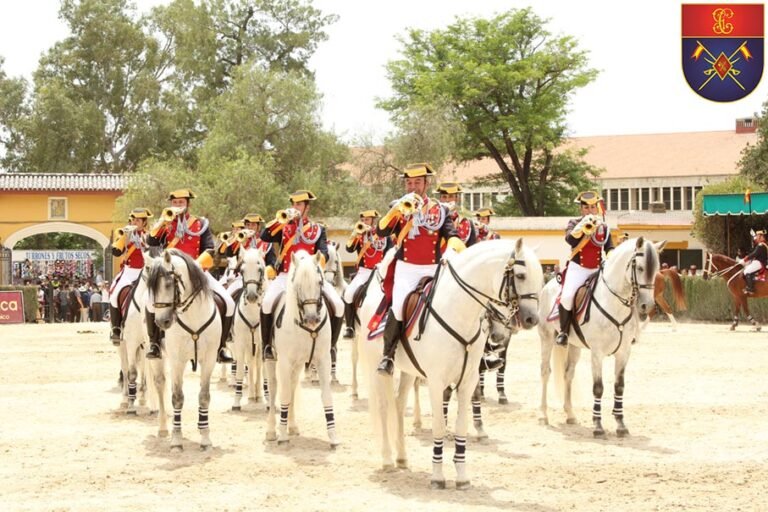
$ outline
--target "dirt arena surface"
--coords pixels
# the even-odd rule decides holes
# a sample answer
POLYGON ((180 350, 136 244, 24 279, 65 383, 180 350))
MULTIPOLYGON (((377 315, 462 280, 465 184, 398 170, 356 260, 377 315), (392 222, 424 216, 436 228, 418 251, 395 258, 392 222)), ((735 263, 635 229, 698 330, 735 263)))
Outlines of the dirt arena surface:
MULTIPOLYGON (((550 428, 537 425, 536 414, 539 397, 539 344, 535 330, 512 337, 505 388, 511 403, 499 407, 494 387, 487 385, 484 418, 490 439, 478 443, 470 434, 467 453, 471 489, 457 492, 454 485, 453 444, 446 441, 446 491, 429 490, 432 439, 428 430, 414 432, 407 417, 409 469, 383 473, 364 400, 352 401, 348 385, 334 388, 337 428, 343 444, 335 451, 329 451, 318 387, 302 385, 299 422, 302 434, 287 449, 265 441, 264 404, 245 404, 242 412, 230 412, 233 391, 215 374, 210 411, 212 451, 200 452, 197 428, 197 375, 188 371, 185 381, 184 452, 171 455, 168 438, 157 438, 157 420, 140 407, 138 417, 128 417, 119 409, 120 397, 116 383, 120 360, 107 338, 107 324, 0 326, 0 455, 0 509, 8 511, 219 510, 382 510, 493 510, 550 511, 571 510, 668 511, 673 510, 768 511, 768 333, 729 332, 727 325, 681 324, 675 334, 667 323, 651 324, 634 348, 627 372, 624 415, 632 437, 618 440, 611 414, 613 360, 606 361, 605 424, 608 440, 593 440, 591 428, 591 385, 587 353, 583 354, 577 379, 581 393, 576 402, 579 425, 567 425, 561 410, 550 411, 550 428)), ((339 377, 343 385, 351 382, 350 341, 342 340, 339 377)), ((430 414, 426 392, 422 392, 423 405, 430 414)))

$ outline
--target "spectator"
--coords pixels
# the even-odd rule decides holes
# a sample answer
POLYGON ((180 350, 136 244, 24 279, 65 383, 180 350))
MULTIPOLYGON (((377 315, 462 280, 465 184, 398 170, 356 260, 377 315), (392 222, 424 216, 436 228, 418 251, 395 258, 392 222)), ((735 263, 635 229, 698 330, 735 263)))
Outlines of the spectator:
POLYGON ((66 283, 57 295, 59 307, 59 322, 69 322, 71 319, 70 310, 71 296, 68 283, 67 285, 66 283))
POLYGON ((104 280, 103 275, 101 270, 99 270, 96 275, 94 279, 94 282, 97 288, 101 286, 104 282, 104 280))
POLYGON ((98 287, 93 291, 90 297, 89 303, 91 315, 91 321, 97 322, 102 320, 103 313, 102 312, 102 298, 101 293, 98 287))
POLYGON ((39 280, 37 283, 38 288, 37 289, 37 297, 38 305, 37 322, 40 322, 44 320, 45 312, 45 292, 42 284, 39 280))
POLYGON ((79 312, 83 305, 82 300, 78 291, 74 283, 70 288, 67 284, 68 292, 70 297, 69 302, 70 306, 69 307, 70 310, 69 321, 70 322, 74 323, 78 321, 80 316, 79 312))
POLYGON ((669 265, 665 262, 661 264, 661 268, 662 270, 664 269, 668 269, 669 267, 669 265))
POLYGON ((79 306, 80 306, 79 315, 79 321, 82 323, 89 321, 89 305, 90 293, 85 285, 81 285, 81 286, 78 290, 78 294, 80 299, 79 306))
POLYGON ((102 286, 102 320, 104 321, 109 320, 108 315, 109 309, 110 291, 109 287, 106 282, 102 286))
POLYGON ((689 269, 689 275, 692 276, 696 276, 697 274, 697 266, 695 265, 691 265, 689 269))

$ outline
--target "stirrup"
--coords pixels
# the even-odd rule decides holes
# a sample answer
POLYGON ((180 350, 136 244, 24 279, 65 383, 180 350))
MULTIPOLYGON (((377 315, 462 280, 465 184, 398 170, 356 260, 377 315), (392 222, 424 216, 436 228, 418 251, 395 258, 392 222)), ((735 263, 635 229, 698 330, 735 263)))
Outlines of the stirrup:
POLYGON ((158 343, 151 342, 149 351, 145 354, 147 359, 161 359, 162 355, 161 356, 161 351, 160 344, 158 343))
POLYGON ((122 333, 120 328, 118 327, 113 327, 111 331, 110 339, 113 345, 119 347, 122 340, 122 333))
POLYGON ((271 345, 265 345, 263 351, 263 358, 266 362, 268 360, 273 361, 276 359, 274 353, 273 349, 271 345))
POLYGON ((485 368, 489 371, 495 371, 503 366, 504 362, 499 356, 494 353, 487 353, 483 355, 481 360, 485 368))
POLYGON ((558 334, 558 335, 555 339, 555 344, 561 346, 567 346, 568 344, 568 335, 564 332, 562 332, 558 334))
POLYGON ((343 337, 348 339, 354 337, 355 333, 354 329, 351 327, 346 327, 344 332, 343 337))
POLYGON ((389 375, 389 376, 393 375, 394 369, 394 360, 390 357, 384 357, 379 364, 377 368, 377 373, 382 374, 389 375))

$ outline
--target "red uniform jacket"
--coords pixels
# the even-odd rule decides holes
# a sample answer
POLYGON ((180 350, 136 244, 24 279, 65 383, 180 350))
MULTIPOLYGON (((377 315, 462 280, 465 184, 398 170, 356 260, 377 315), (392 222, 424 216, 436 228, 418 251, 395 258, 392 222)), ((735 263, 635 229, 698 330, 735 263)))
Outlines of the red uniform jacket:
POLYGON ((318 252, 322 253, 326 260, 328 259, 327 241, 325 229, 319 225, 305 218, 303 222, 302 233, 298 233, 298 220, 294 220, 285 224, 281 224, 275 220, 271 221, 261 233, 261 241, 279 244, 280 248, 276 263, 277 272, 286 272, 290 269, 291 255, 298 250, 304 250, 311 254, 318 252))
POLYGON ((170 223, 162 227, 155 237, 149 235, 147 241, 150 246, 160 246, 164 248, 174 248, 180 250, 195 259, 205 250, 214 249, 215 243, 206 219, 193 216, 187 214, 187 230, 182 234, 180 238, 176 238, 177 225, 180 221, 178 216, 170 223))
MULTIPOLYGON (((613 249, 612 241, 609 228, 605 223, 601 223, 597 228, 583 247, 571 260, 585 268, 596 269, 601 265, 603 250, 607 252, 613 249)), ((566 230, 566 241, 574 248, 580 244, 584 235, 580 238, 575 238, 570 234, 581 219, 580 217, 576 219, 571 219, 566 230)))
POLYGON ((393 245, 391 237, 381 237, 375 233, 370 233, 358 236, 347 242, 346 251, 350 253, 355 252, 358 254, 358 267, 362 266, 363 268, 372 269, 382 260, 385 254, 393 245))
POLYGON ((377 225, 377 234, 381 237, 386 237, 393 233, 401 243, 395 258, 410 263, 424 265, 438 263, 442 254, 442 241, 457 236, 456 230, 445 206, 431 199, 423 198, 425 203, 422 207, 419 221, 415 221, 414 215, 407 219, 403 217, 395 217, 383 230, 377 225))

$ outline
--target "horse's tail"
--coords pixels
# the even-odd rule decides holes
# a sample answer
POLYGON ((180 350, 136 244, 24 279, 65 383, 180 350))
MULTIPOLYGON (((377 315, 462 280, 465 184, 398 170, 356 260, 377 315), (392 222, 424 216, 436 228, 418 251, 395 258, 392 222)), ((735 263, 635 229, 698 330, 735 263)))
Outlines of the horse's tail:
POLYGON ((682 311, 686 311, 687 309, 686 298, 679 275, 674 269, 665 269, 661 271, 664 276, 669 278, 672 285, 673 294, 675 301, 677 310, 682 311))

